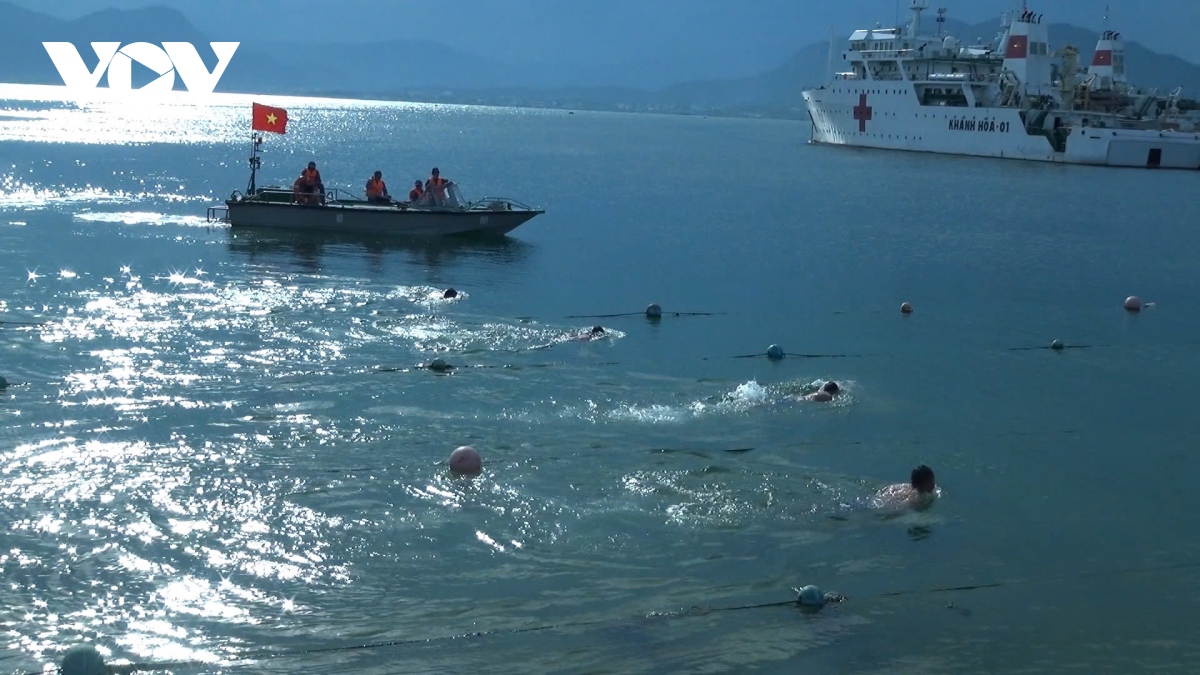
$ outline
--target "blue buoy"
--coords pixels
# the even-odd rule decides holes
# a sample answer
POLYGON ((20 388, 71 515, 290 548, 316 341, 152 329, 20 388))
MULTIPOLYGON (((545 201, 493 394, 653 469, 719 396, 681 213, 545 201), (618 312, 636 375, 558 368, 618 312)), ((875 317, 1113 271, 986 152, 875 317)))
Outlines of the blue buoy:
POLYGON ((1061 350, 1065 348, 1065 346, 1062 342, 1058 340, 1054 340, 1051 344, 1051 348, 1054 350, 1061 350))
POLYGON ((779 360, 785 357, 785 353, 783 348, 776 344, 771 344, 766 353, 768 358, 772 360, 779 360))
POLYGON ((0 376, 0 390, 6 389, 8 385, 8 381, 2 376, 0 376))
POLYGON ((67 650, 61 662, 60 669, 62 675, 108 675, 109 671, 100 653, 92 645, 77 645, 67 650))
POLYGON ((437 372, 447 372, 452 367, 444 360, 440 358, 435 358, 426 366, 431 370, 437 372))
POLYGON ((646 317, 652 319, 657 318, 661 318, 662 314, 662 309, 660 305, 656 303, 652 303, 646 307, 645 312, 646 317))
POLYGON ((797 590, 798 596, 797 601, 801 606, 820 607, 826 604, 825 595, 820 588, 814 585, 807 585, 802 588, 797 590))

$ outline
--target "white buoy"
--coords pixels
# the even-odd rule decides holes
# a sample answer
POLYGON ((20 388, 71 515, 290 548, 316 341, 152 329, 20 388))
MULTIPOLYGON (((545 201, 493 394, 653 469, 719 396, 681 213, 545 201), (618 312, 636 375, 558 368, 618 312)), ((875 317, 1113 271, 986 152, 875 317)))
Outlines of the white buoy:
POLYGON ((100 653, 92 645, 77 645, 67 650, 60 664, 60 671, 62 675, 108 675, 109 671, 100 653))
POLYGON ((1142 300, 1137 296, 1129 296, 1125 301, 1124 306, 1126 310, 1133 312, 1137 312, 1141 310, 1143 306, 1142 300))
POLYGON ((911 304, 907 302, 903 302, 901 306, 900 311, 904 314, 910 314, 913 312, 913 308, 911 304))
POLYGON ((798 590, 798 601, 801 606, 809 606, 820 607, 826 604, 824 594, 820 588, 813 585, 807 585, 798 590))
POLYGON ((479 473, 482 467, 481 457, 477 451, 471 446, 461 446, 453 451, 449 460, 450 470, 456 473, 479 473))
POLYGON ((779 360, 784 358, 785 354, 783 348, 776 344, 771 344, 767 350, 766 354, 769 359, 774 360, 779 360))
POLYGON ((647 318, 661 318, 662 314, 662 309, 660 305, 656 303, 652 303, 645 308, 645 314, 647 318))

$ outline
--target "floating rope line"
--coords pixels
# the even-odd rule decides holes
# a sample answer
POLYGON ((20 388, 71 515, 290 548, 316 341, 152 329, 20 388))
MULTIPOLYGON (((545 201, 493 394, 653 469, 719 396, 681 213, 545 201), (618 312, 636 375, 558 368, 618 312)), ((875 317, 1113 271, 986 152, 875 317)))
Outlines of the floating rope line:
POLYGON ((1107 578, 1195 568, 1200 568, 1200 562, 1179 563, 1105 571, 1085 572, 1062 576, 1037 579, 1020 579, 956 586, 940 587, 920 590, 896 591, 878 594, 877 598, 889 598, 930 594, 954 593, 1005 587, 1034 585, 1070 581, 1107 578))
MULTIPOLYGON (((652 619, 682 619, 720 613, 794 607, 816 613, 824 606, 848 601, 848 597, 835 593, 821 593, 816 587, 808 586, 803 589, 791 589, 798 594, 794 600, 712 607, 697 605, 674 611, 652 611, 643 615, 549 623, 517 628, 484 630, 422 638, 414 638, 288 651, 266 649, 218 662, 186 661, 137 663, 107 666, 107 672, 123 674, 194 667, 209 667, 258 661, 337 653, 341 653, 473 639, 492 636, 528 634, 559 629, 586 627, 652 619)), ((1200 568, 1200 562, 1189 562, 1082 573, 1037 579, 1022 579, 931 588, 885 592, 859 597, 863 600, 877 599, 882 600, 912 596, 960 593, 997 588, 1094 579, 1200 568)), ((27 672, 22 675, 44 675, 45 670, 27 672)))
POLYGON ((1055 342, 1050 345, 1042 346, 1013 347, 1006 350, 1008 351, 1020 351, 1043 350, 1055 350, 1055 351, 1067 349, 1086 349, 1104 347, 1108 345, 1068 345, 1055 342))
MULTIPOLYGON (((570 319, 597 318, 617 318, 635 316, 647 316, 643 310, 642 312, 633 312, 610 314, 584 315, 569 315, 563 318, 570 319)), ((716 316, 725 315, 725 312, 664 312, 660 316, 690 317, 699 316, 716 316)), ((657 314, 650 318, 658 318, 657 314)))
MULTIPOLYGON (((806 354, 784 353, 784 356, 813 359, 820 358, 852 358, 858 355, 834 354, 806 354)), ((728 358, 737 359, 762 358, 772 358, 766 353, 739 355, 728 358)), ((709 360, 706 356, 703 360, 709 360)))

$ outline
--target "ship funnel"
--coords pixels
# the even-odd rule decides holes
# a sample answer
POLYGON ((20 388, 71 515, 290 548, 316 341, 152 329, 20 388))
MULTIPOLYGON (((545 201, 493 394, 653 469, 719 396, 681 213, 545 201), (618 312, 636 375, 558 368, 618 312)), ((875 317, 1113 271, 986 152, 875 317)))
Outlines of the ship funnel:
POLYGON ((1024 91, 1027 95, 1054 95, 1053 86, 1051 79, 1052 67, 1052 59, 1048 46, 1048 31, 1046 26, 1038 22, 1038 16, 1030 10, 1024 10, 1014 18, 1009 26, 1004 42, 1004 67, 1015 75, 1021 83, 1024 91))
POLYGON ((1125 72, 1125 48, 1119 32, 1105 31, 1100 35, 1088 72, 1089 76, 1095 76, 1090 87, 1094 90, 1109 90, 1127 88, 1128 82, 1125 72))

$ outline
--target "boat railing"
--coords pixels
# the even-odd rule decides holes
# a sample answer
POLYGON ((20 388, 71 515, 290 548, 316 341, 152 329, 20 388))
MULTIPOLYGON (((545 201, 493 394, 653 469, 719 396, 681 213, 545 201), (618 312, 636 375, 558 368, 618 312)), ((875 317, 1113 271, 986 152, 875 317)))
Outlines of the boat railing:
POLYGON ((537 209, 515 199, 504 197, 485 197, 467 204, 467 210, 478 210, 501 211, 511 210, 526 211, 535 211, 537 209))
MULTIPOLYGON (((470 202, 462 198, 457 191, 457 186, 451 187, 453 197, 444 204, 424 203, 414 203, 393 198, 387 205, 408 209, 439 211, 537 211, 538 209, 513 198, 494 196, 485 197, 470 202)), ((328 206, 348 206, 367 205, 372 203, 363 195, 345 188, 327 187, 324 196, 324 204, 328 206)), ((283 198, 285 202, 291 202, 292 190, 278 186, 266 186, 257 191, 255 198, 266 201, 278 201, 283 198)), ((228 222, 228 208, 224 206, 209 207, 208 217, 210 222, 228 222)), ((234 201, 240 201, 240 194, 234 201)))
POLYGON ((227 206, 211 206, 207 208, 206 221, 210 223, 218 222, 223 223, 230 223, 229 210, 227 206))
POLYGON ((368 201, 364 196, 356 192, 352 192, 348 189, 334 187, 326 189, 326 202, 360 202, 364 203, 368 201))

